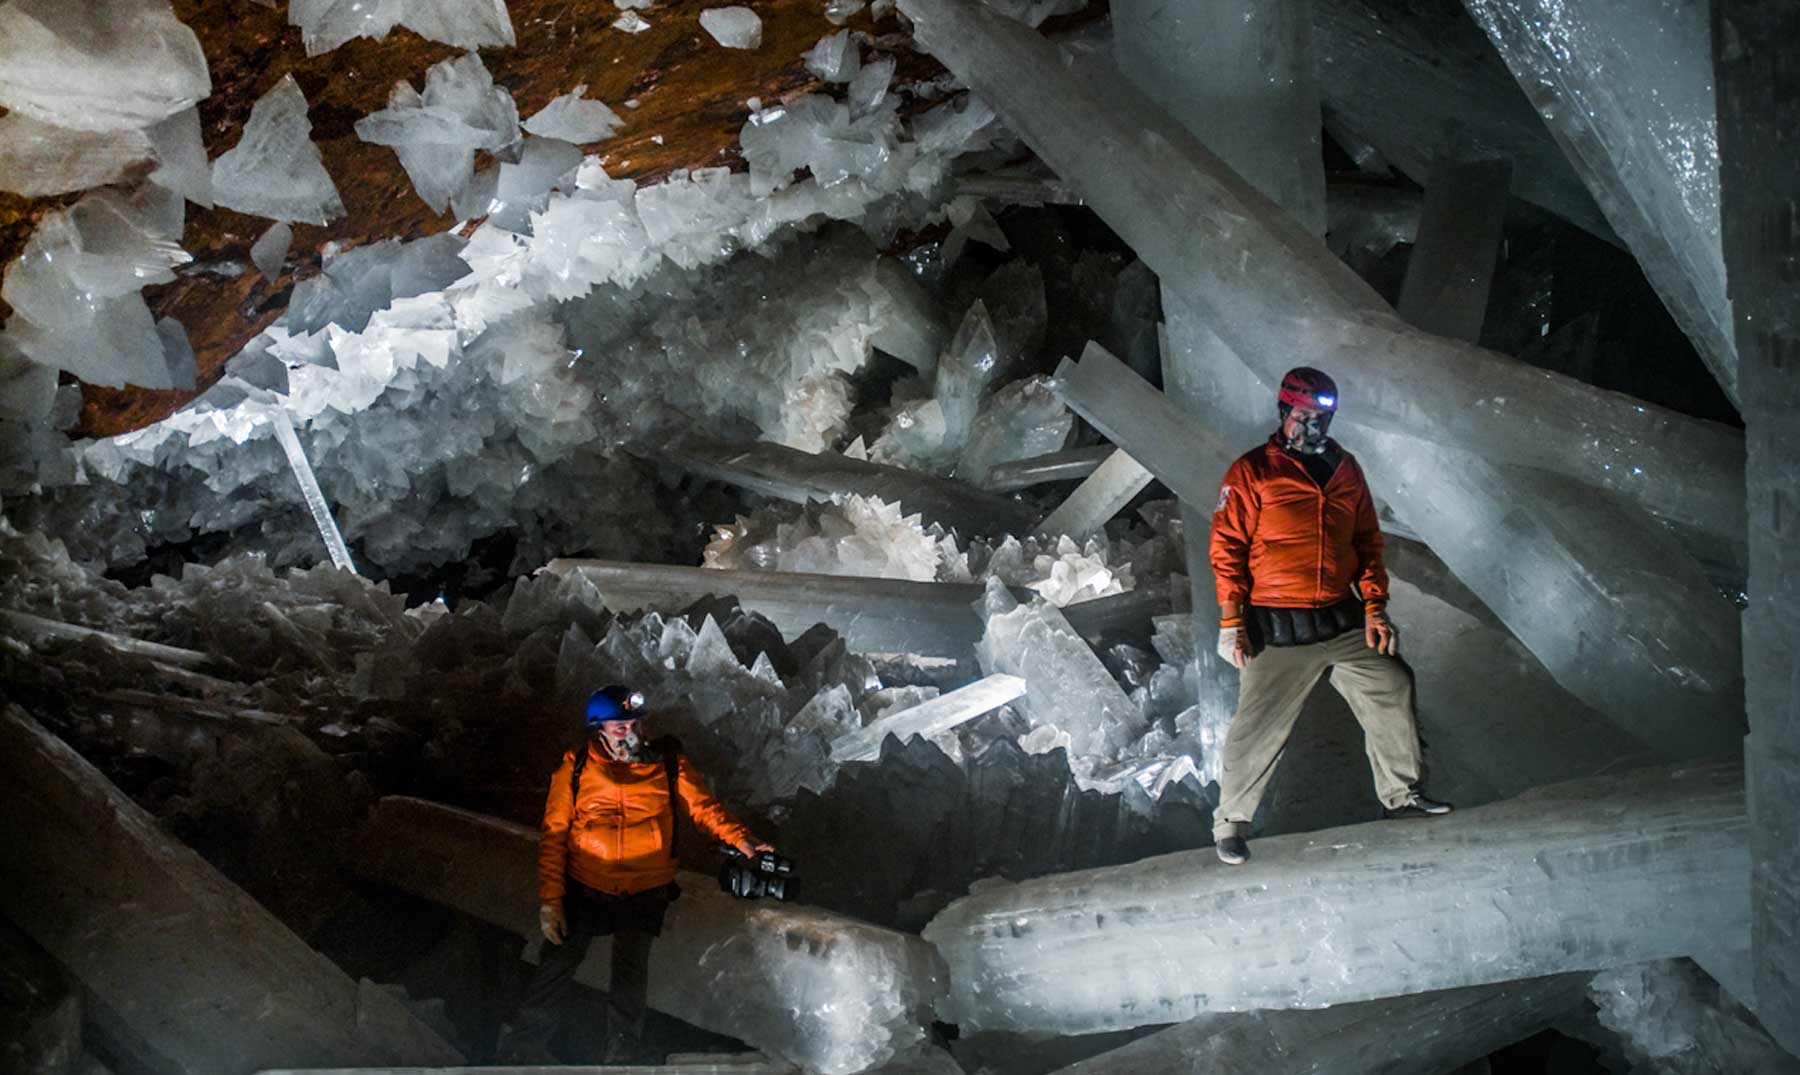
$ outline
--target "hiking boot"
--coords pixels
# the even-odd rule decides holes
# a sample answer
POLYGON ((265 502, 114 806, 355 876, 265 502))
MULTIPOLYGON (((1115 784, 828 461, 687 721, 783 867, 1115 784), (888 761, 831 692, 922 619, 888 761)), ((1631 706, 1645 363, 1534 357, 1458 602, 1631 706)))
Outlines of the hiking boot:
POLYGON ((1383 815, 1386 819, 1399 819, 1446 815, 1452 812, 1454 808, 1451 804, 1434 800, 1415 790, 1409 792, 1404 803, 1398 807, 1384 808, 1383 815))
POLYGON ((1229 865, 1241 865, 1247 862, 1250 856, 1246 839, 1239 836, 1229 836, 1216 841, 1216 851, 1220 860, 1229 865))

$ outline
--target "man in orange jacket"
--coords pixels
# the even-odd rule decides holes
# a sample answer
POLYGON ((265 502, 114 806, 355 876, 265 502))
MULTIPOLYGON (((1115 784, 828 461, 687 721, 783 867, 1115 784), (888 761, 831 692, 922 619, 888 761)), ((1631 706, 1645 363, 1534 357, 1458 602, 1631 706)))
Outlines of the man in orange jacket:
POLYGON ((1357 461, 1326 433, 1339 402, 1335 384, 1321 371, 1301 366, 1284 375, 1278 398, 1279 429, 1267 442, 1234 461, 1223 480, 1212 522, 1210 554, 1221 611, 1218 653, 1241 671, 1239 706, 1227 738, 1214 830, 1217 853, 1229 865, 1248 861, 1247 833, 1308 694, 1326 671, 1363 727, 1378 794, 1389 817, 1449 814, 1451 805, 1430 799, 1419 790, 1422 765, 1410 671, 1398 655, 1399 633, 1387 616, 1388 580, 1374 502, 1357 461))
POLYGON ((592 693, 585 712, 590 741, 566 753, 551 780, 540 832, 538 870, 540 927, 546 941, 537 970, 525 990, 513 1022, 503 1030, 497 1053, 506 1060, 550 1060, 545 1047, 555 1027, 555 1005, 566 991, 594 936, 612 935, 607 1060, 634 1060, 645 1017, 649 949, 677 895, 676 800, 700 831, 749 855, 774 849, 758 841, 723 808, 672 739, 645 741, 642 732, 644 695, 615 684, 592 693))

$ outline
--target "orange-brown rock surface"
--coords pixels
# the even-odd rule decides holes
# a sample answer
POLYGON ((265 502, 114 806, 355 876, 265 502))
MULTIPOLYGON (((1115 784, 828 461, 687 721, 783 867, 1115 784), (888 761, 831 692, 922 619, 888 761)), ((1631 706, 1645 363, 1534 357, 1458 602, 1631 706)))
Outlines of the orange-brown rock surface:
MULTIPOLYGON (((234 212, 190 205, 183 245, 195 258, 178 281, 145 289, 156 316, 172 316, 184 325, 195 350, 202 390, 218 379, 226 361, 284 310, 294 282, 319 271, 320 248, 331 240, 348 247, 389 237, 412 238, 452 226, 450 214, 436 215, 417 197, 393 150, 358 140, 355 121, 384 106, 394 81, 404 78, 421 87, 426 69, 458 51, 398 28, 384 40, 357 39, 319 57, 306 57, 298 29, 287 25, 285 12, 244 0, 174 0, 175 12, 197 33, 210 68, 215 92, 199 105, 208 156, 216 158, 236 143, 254 102, 288 72, 293 74, 308 100, 314 137, 348 212, 324 228, 297 223, 286 275, 271 285, 250 267, 249 247, 272 222, 234 212)), ((627 122, 612 139, 582 148, 600 155, 610 174, 650 183, 678 169, 741 164, 737 140, 749 97, 783 98, 818 87, 801 57, 820 37, 837 29, 824 17, 822 0, 749 0, 763 22, 763 44, 756 50, 721 49, 699 26, 699 13, 722 0, 670 0, 641 12, 651 28, 633 35, 610 27, 621 12, 608 0, 509 0, 518 45, 481 51, 495 81, 513 93, 522 119, 583 82, 627 122)), ((85 387, 80 433, 100 437, 152 424, 189 401, 195 393, 85 387)), ((0 263, 16 259, 38 218, 77 196, 32 199, 0 194, 0 263)), ((896 81, 931 76, 942 70, 926 57, 907 54, 896 81)), ((852 28, 885 32, 899 29, 891 17, 876 28, 866 9, 851 20, 852 28)))

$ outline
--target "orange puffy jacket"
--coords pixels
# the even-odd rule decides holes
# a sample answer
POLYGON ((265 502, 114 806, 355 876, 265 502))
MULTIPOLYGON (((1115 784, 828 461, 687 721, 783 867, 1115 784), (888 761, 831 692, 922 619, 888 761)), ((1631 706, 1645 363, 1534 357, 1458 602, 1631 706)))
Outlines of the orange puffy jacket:
MULTIPOLYGON (((678 865, 671 853, 675 817, 671 807, 665 763, 659 755, 643 763, 614 762, 591 742, 579 785, 580 803, 571 804, 570 776, 577 751, 567 751, 551 782, 540 832, 538 864, 539 895, 541 904, 560 905, 566 888, 565 876, 601 892, 621 895, 649 890, 672 882, 678 865)), ((689 816, 702 833, 746 850, 754 842, 750 832, 727 813, 683 754, 678 763, 678 789, 689 816)))
POLYGON ((1339 449, 1341 461, 1322 490, 1299 461, 1284 451, 1275 436, 1236 460, 1226 473, 1212 520, 1210 554, 1219 602, 1282 608, 1323 608, 1357 595, 1369 604, 1385 604, 1388 598, 1388 578, 1383 561, 1383 542, 1372 497, 1360 467, 1350 454, 1339 449))

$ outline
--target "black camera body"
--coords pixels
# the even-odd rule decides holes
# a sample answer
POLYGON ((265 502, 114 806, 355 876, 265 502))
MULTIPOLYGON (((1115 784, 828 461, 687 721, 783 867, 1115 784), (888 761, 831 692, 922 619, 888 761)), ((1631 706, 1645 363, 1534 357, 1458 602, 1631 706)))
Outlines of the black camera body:
POLYGON ((725 847, 726 858, 720 868, 719 881, 721 890, 739 899, 757 899, 766 897, 784 902, 795 897, 799 879, 793 876, 793 861, 772 852, 763 852, 747 857, 736 848, 725 847))

